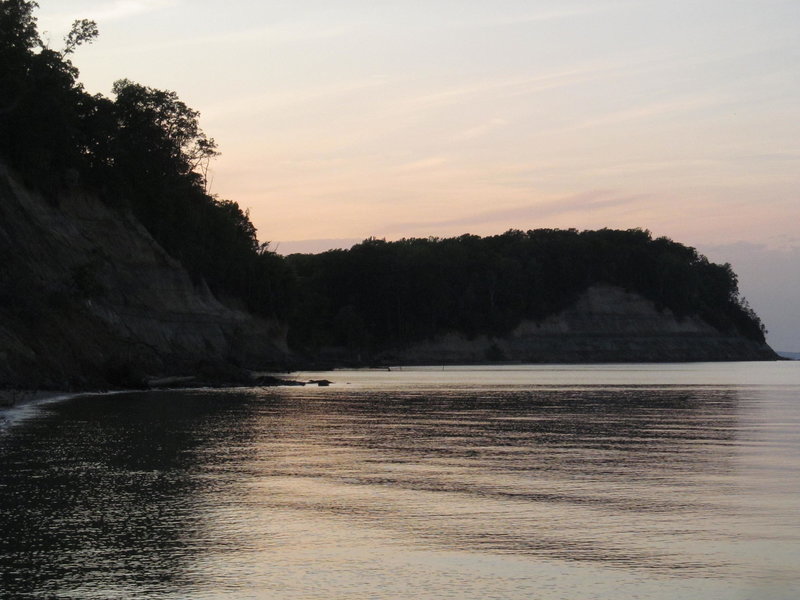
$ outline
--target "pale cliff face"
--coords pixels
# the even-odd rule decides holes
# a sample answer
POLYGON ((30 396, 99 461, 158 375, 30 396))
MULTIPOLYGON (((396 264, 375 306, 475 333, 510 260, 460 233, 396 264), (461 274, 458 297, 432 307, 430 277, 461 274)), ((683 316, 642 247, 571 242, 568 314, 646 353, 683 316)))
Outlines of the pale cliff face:
POLYGON ((469 339, 458 333, 451 333, 390 354, 399 362, 426 364, 510 361, 529 362, 671 362, 737 360, 769 360, 777 358, 770 348, 739 336, 720 332, 697 316, 678 318, 668 310, 660 310, 650 301, 641 296, 610 285, 596 285, 587 289, 570 308, 539 321, 523 321, 508 336, 492 338, 484 335, 469 339))
POLYGON ((128 374, 144 375, 185 374, 201 365, 206 369, 245 366, 259 368, 282 360, 286 352, 284 327, 227 307, 212 295, 204 283, 194 284, 179 263, 166 254, 133 217, 110 209, 91 196, 75 193, 62 195, 56 205, 27 190, 0 164, 0 248, 6 255, 3 274, 4 297, 0 303, 0 386, 77 386, 128 374))
POLYGON ((659 311, 653 303, 637 294, 627 292, 620 288, 608 285, 596 285, 588 289, 572 307, 556 315, 551 316, 538 323, 524 320, 512 333, 512 337, 517 338, 540 335, 570 334, 583 335, 603 335, 654 336, 685 334, 704 335, 717 335, 718 333, 713 327, 694 315, 679 319, 668 310, 659 311))

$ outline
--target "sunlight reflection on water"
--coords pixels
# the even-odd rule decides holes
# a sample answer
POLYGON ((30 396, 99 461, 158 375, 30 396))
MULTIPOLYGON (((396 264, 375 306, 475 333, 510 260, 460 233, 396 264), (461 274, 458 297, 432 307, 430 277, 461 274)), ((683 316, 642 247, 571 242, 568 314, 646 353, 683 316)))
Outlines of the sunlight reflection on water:
POLYGON ((4 469, 0 479, 2 587, 10 597, 31 598, 613 598, 796 598, 800 589, 800 522, 800 364, 662 365, 437 370, 355 371, 322 374, 336 382, 330 387, 157 392, 81 398, 47 407, 0 439, 4 469))

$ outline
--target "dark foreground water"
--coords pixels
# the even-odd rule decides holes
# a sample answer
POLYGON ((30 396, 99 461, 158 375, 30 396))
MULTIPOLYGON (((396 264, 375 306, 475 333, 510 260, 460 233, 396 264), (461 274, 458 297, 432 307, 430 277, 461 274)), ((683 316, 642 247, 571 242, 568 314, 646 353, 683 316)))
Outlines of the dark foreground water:
POLYGON ((538 367, 325 373, 333 387, 135 393, 77 398, 6 413, 0 434, 0 598, 194 599, 369 598, 627 599, 795 599, 800 597, 800 363, 754 364, 538 367))

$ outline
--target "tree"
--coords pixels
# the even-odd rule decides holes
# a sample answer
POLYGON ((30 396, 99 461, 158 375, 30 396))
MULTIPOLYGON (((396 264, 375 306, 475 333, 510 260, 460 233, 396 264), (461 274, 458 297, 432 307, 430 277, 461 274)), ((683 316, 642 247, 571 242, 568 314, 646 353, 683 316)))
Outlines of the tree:
MULTIPOLYGON (((27 2, 20 0, 2 0, 0 4, 0 138, 7 141, 11 114, 21 106, 23 98, 23 92, 34 48, 38 46, 40 42, 33 11, 37 6, 35 2, 27 2)), ((3 150, 7 149, 3 143, 3 150)))
POLYGON ((469 335, 506 335, 524 319, 540 320, 569 307, 588 286, 605 283, 638 293, 680 317, 694 313, 722 331, 738 331, 755 340, 764 342, 760 322, 738 296, 736 277, 729 265, 714 265, 694 250, 665 238, 653 240, 649 232, 641 229, 588 231, 545 229, 524 232, 515 230, 485 238, 469 235, 446 239, 404 239, 397 242, 369 239, 347 251, 326 252, 320 255, 292 255, 286 260, 295 270, 299 294, 290 321, 291 342, 298 348, 343 344, 369 346, 373 351, 397 347, 454 331, 469 335), (363 329, 356 337, 347 339, 343 332, 358 322, 363 329))
POLYGON ((119 157, 123 162, 130 161, 137 164, 137 170, 145 169, 150 175, 157 176, 175 175, 189 178, 205 191, 208 160, 218 155, 216 143, 201 130, 198 122, 199 112, 190 108, 180 100, 175 92, 155 89, 123 79, 115 82, 112 89, 116 97, 115 108, 119 131, 119 157))
POLYGON ((84 160, 80 139, 81 125, 78 109, 85 94, 81 85, 77 81, 78 71, 66 57, 79 45, 93 41, 98 36, 95 22, 86 19, 75 22, 65 40, 66 47, 60 52, 48 48, 37 32, 36 19, 33 13, 38 3, 19 0, 2 0, 0 4, 0 155, 11 163, 33 186, 53 192, 65 182, 68 171, 82 169, 84 160))
MULTIPOLYGON (((88 18, 74 21, 61 51, 48 48, 37 32, 34 1, 0 0, 0 158, 16 169, 30 187, 37 188, 55 203, 64 187, 80 182, 85 191, 94 192, 110 205, 131 210, 168 253, 182 262, 194 279, 203 280, 214 290, 238 299, 257 313, 278 315, 286 304, 292 274, 280 258, 257 243, 256 230, 246 213, 234 202, 211 197, 205 190, 209 160, 218 155, 215 142, 200 129, 197 112, 180 100, 175 92, 156 89, 122 79, 113 84, 114 99, 86 93, 78 81, 78 71, 69 59, 79 46, 93 42, 98 36, 97 24, 88 18)), ((79 272, 76 281, 85 287, 91 282, 79 272)))
POLYGON ((0 5, 0 57, 3 65, 7 65, 6 61, 14 55, 25 54, 30 52, 41 44, 33 11, 39 6, 36 2, 20 0, 1 0, 0 5))
POLYGON ((91 44, 98 37, 99 33, 96 22, 92 20, 84 19, 73 21, 70 32, 65 36, 64 41, 65 45, 60 54, 63 57, 74 52, 77 47, 83 44, 91 44))

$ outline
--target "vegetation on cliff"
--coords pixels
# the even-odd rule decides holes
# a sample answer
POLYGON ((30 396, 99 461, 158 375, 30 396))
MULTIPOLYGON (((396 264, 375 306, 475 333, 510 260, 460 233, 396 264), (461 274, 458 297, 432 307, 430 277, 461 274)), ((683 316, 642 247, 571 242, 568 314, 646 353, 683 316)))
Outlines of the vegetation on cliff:
MULTIPOLYGON (((647 231, 514 230, 486 238, 470 235, 446 239, 367 240, 351 249, 281 258, 259 242, 249 216, 237 203, 208 194, 206 183, 207 164, 217 153, 216 143, 199 128, 199 113, 182 102, 174 92, 155 89, 122 78, 113 85, 113 98, 86 93, 69 58, 79 46, 94 41, 98 30, 91 20, 76 21, 59 51, 48 47, 37 34, 34 1, 0 0, 0 159, 54 204, 69 190, 88 190, 115 210, 132 213, 167 252, 181 262, 197 283, 204 282, 219 296, 236 298, 254 313, 288 321, 291 346, 312 355, 322 348, 343 347, 354 355, 405 346, 455 330, 470 336, 507 334, 524 319, 539 320, 565 309, 593 284, 608 283, 639 294, 679 316, 696 315, 719 330, 764 343, 764 327, 739 295, 736 277, 730 266, 713 264, 692 249, 665 238, 653 239, 647 231)), ((9 258, 0 265, 0 275, 7 283, 0 290, 0 311, 27 305, 9 282, 26 280, 12 258, 12 241, 0 238, 0 250, 9 258)), ((103 293, 93 283, 92 263, 74 277, 76 289, 86 298, 103 293)))
POLYGON ((252 312, 279 318, 288 304, 288 273, 282 260, 257 241, 256 232, 246 213, 235 203, 208 194, 204 176, 210 159, 217 155, 216 144, 199 128, 198 113, 184 104, 174 92, 154 89, 123 79, 113 84, 114 99, 87 93, 78 80, 78 71, 69 58, 79 45, 92 42, 98 34, 95 24, 88 20, 75 21, 60 51, 48 47, 38 34, 34 12, 38 3, 24 0, 1 0, 0 5, 0 157, 25 179, 25 183, 55 201, 66 190, 77 187, 93 192, 107 204, 133 212, 153 236, 173 257, 178 258, 196 280, 204 280, 216 293, 241 299, 252 312))
POLYGON ((349 250, 336 250, 317 255, 293 255, 287 258, 298 278, 299 297, 290 321, 290 341, 296 347, 312 349, 334 345, 362 351, 401 346, 451 331, 503 336, 525 319, 540 320, 570 306, 589 286, 600 283, 612 284, 637 293, 679 316, 696 314, 719 330, 764 342, 764 328, 738 292, 737 279, 729 264, 715 265, 691 248, 664 238, 653 239, 644 229, 587 231, 542 229, 524 232, 515 230, 485 238, 469 235, 445 239, 405 239, 393 243, 371 238, 349 250))

